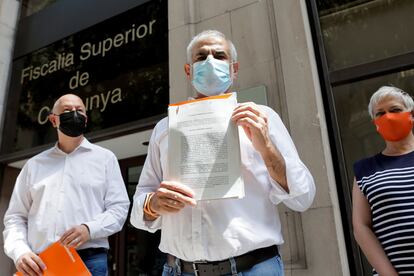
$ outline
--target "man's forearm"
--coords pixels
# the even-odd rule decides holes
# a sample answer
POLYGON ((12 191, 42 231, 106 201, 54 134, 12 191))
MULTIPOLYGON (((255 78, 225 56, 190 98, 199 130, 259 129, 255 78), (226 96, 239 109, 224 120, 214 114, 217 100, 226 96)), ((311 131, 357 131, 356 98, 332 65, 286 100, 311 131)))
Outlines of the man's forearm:
POLYGON ((261 154, 270 176, 289 194, 289 188, 287 182, 285 161, 279 150, 271 143, 261 154))

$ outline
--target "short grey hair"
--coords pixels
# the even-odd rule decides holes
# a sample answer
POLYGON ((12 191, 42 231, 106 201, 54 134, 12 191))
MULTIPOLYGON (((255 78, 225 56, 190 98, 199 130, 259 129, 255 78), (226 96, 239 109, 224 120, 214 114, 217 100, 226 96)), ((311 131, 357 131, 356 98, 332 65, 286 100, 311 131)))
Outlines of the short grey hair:
POLYGON ((374 109, 373 111, 374 108, 383 98, 391 96, 400 99, 405 107, 411 112, 414 108, 414 102, 412 97, 406 92, 399 88, 392 86, 382 86, 372 95, 368 106, 368 110, 371 117, 373 119, 375 118, 374 109))
POLYGON ((234 45, 231 41, 226 38, 224 34, 216 30, 206 30, 202 32, 193 37, 187 47, 187 63, 191 64, 192 60, 192 51, 194 47, 199 41, 210 37, 214 37, 224 39, 228 44, 230 49, 231 61, 233 62, 237 62, 237 53, 236 49, 234 45))

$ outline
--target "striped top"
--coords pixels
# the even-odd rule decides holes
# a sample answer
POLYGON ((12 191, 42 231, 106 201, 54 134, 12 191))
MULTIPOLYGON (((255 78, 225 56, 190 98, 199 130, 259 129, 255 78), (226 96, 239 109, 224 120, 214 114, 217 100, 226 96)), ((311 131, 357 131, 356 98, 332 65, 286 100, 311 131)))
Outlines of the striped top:
MULTIPOLYGON (((380 153, 372 157, 358 161, 354 165, 354 170, 357 183, 359 187, 369 202, 372 214, 372 227, 384 250, 393 265, 399 274, 414 275, 414 151, 407 154, 396 156, 387 156, 380 153)), ((379 275, 377 274, 374 269, 374 275, 379 275)))

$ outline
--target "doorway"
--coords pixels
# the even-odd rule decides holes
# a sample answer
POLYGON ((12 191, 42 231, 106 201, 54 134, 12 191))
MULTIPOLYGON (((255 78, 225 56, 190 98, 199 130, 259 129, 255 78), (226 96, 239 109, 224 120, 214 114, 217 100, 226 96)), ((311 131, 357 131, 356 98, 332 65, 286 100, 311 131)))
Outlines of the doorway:
POLYGON ((120 167, 131 203, 129 214, 122 231, 109 238, 111 248, 108 259, 111 276, 144 276, 161 275, 166 258, 165 254, 159 251, 158 247, 160 240, 160 231, 153 233, 137 229, 130 223, 130 215, 133 202, 133 198, 142 168, 145 161, 146 155, 119 160, 120 167))

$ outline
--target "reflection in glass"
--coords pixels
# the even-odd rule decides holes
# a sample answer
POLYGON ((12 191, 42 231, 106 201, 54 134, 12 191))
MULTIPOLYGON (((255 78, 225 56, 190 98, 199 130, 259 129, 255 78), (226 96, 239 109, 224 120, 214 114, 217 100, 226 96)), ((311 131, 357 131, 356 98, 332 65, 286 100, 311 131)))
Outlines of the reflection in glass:
MULTIPOLYGON (((160 240, 160 230, 153 234, 149 232, 137 229, 130 223, 130 216, 127 217, 126 238, 125 254, 126 258, 125 262, 126 264, 126 276, 134 276, 138 275, 142 276, 153 275, 161 275, 164 263, 165 263, 165 254, 159 251, 158 247, 160 240)), ((128 167, 127 174, 127 189, 131 203, 132 202, 138 180, 143 167, 141 166, 128 167)))
POLYGON ((384 76, 343 85, 334 88, 333 90, 335 105, 338 121, 341 139, 343 146, 349 185, 351 185, 354 177, 352 167, 354 162, 360 159, 374 155, 384 149, 385 145, 375 128, 368 113, 367 109, 370 97, 378 88, 384 85, 392 85, 402 89, 411 95, 414 95, 414 69, 384 76))
POLYGON ((320 19, 321 29, 329 67, 330 70, 336 70, 393 56, 406 53, 414 50, 414 38, 411 25, 414 20, 414 1, 410 0, 317 0, 320 19))
POLYGON ((59 0, 23 0, 22 3, 22 8, 21 17, 30 16, 30 15, 35 13, 58 1, 59 0))

